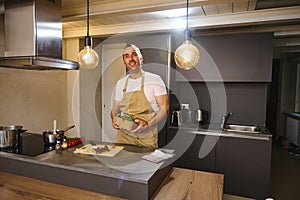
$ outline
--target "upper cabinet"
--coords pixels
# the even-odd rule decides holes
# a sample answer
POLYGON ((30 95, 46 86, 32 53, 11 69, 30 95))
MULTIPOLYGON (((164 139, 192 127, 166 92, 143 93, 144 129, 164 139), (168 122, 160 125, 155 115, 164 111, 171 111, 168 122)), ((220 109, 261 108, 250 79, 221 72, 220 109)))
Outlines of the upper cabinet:
MULTIPOLYGON (((176 66, 176 81, 194 81, 217 82, 271 82, 273 50, 272 39, 272 33, 253 33, 251 34, 238 34, 226 35, 204 36, 193 37, 193 44, 200 50, 200 60, 195 68, 187 71, 181 69, 176 66)), ((179 46, 182 41, 180 37, 175 37, 175 46, 179 46)))

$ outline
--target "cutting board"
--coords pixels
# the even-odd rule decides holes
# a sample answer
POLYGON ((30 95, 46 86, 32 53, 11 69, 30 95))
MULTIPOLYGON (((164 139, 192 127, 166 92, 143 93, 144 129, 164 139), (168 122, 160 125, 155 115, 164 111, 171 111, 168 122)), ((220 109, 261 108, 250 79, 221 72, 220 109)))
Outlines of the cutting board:
POLYGON ((103 156, 112 157, 114 156, 121 151, 124 147, 122 146, 115 146, 113 149, 111 145, 105 145, 108 147, 109 151, 102 152, 101 154, 97 153, 96 153, 95 149, 98 147, 100 148, 106 146, 104 145, 98 144, 94 146, 90 144, 86 144, 88 145, 85 145, 80 148, 76 148, 74 152, 75 153, 91 155, 103 156))

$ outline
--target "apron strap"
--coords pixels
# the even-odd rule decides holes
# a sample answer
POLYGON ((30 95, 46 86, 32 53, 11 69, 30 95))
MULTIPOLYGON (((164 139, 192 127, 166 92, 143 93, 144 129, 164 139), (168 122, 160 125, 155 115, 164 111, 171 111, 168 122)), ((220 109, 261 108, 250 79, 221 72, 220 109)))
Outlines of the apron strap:
POLYGON ((123 89, 123 93, 127 92, 126 91, 126 90, 128 83, 129 76, 128 76, 125 82, 124 88, 123 89))
POLYGON ((141 86, 141 90, 144 91, 144 73, 142 76, 141 86))

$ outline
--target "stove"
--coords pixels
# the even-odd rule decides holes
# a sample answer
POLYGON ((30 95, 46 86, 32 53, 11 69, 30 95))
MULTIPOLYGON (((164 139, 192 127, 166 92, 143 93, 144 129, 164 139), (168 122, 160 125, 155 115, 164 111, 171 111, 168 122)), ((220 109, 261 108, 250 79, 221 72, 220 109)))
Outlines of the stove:
POLYGON ((8 153, 12 153, 24 155, 29 156, 36 156, 50 151, 55 150, 55 146, 53 146, 45 145, 44 139, 42 134, 33 133, 27 132, 23 133, 22 133, 18 147, 19 148, 8 148, 0 149, 0 151, 3 151, 8 153))

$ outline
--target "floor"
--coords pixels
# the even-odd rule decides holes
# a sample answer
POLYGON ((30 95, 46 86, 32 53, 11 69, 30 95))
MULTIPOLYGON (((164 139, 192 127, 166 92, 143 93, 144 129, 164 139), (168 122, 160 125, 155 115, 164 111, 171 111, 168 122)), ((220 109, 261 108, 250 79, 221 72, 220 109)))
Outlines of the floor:
POLYGON ((292 153, 287 150, 291 148, 281 139, 275 139, 273 143, 272 153, 271 174, 271 184, 270 191, 271 197, 275 200, 300 200, 300 158, 299 154, 292 153))

